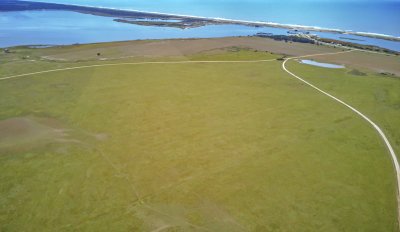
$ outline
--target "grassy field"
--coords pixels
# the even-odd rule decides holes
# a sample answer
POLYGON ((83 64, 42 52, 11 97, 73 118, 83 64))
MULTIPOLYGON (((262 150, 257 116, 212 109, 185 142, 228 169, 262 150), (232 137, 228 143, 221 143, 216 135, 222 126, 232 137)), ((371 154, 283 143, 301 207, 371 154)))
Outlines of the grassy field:
POLYGON ((395 149, 397 154, 400 154, 400 79, 397 77, 387 76, 371 72, 366 69, 359 70, 354 68, 342 69, 328 69, 315 67, 307 65, 302 65, 295 61, 291 61, 288 66, 290 70, 307 80, 326 90, 336 96, 360 110, 381 126, 390 138, 390 140, 395 149))
MULTIPOLYGON (((370 126, 350 111, 294 79, 282 70, 280 61, 257 63, 160 64, 109 66, 56 72, 0 81, 0 94, 0 231, 348 231, 397 231, 395 179, 390 158, 381 140, 370 126)), ((352 70, 327 70, 299 64, 290 60, 288 68, 359 108, 383 127, 399 150, 399 116, 400 88, 399 79, 378 76, 365 70, 367 76, 348 74, 352 70)), ((216 54, 204 53, 187 57, 194 60, 221 60, 274 59, 281 56, 249 50, 228 51, 216 54)), ((35 69, 74 66, 78 63, 42 61, 35 69)), ((9 62, 2 74, 22 73, 25 65, 9 62)), ((97 63, 89 61, 78 65, 97 63)))

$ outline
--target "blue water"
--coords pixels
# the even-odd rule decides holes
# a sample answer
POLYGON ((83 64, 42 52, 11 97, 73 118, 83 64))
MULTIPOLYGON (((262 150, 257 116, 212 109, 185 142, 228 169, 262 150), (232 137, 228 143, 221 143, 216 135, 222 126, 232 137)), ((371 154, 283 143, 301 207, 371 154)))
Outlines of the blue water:
POLYGON ((146 0, 52 0, 40 0, 42 1, 71 4, 87 5, 109 7, 138 10, 212 17, 216 17, 245 20, 264 21, 289 24, 296 24, 357 31, 379 33, 397 36, 400 36, 400 0, 286 0, 176 0, 160 0, 156 1, 146 0))
POLYGON ((304 64, 316 66, 321 67, 327 68, 338 69, 345 68, 345 66, 341 65, 332 64, 328 63, 324 63, 318 62, 311 60, 301 60, 300 62, 304 64))
MULTIPOLYGON (((165 0, 159 1, 137 0, 46 0, 50 2, 109 7, 135 10, 225 18, 245 20, 264 21, 343 29, 387 34, 400 36, 400 0, 390 2, 384 1, 374 2, 363 0, 353 0, 349 2, 324 0, 319 2, 312 0, 299 1, 291 0, 284 1, 252 0, 165 0)), ((209 26, 184 30, 175 28, 150 27, 114 22, 112 18, 95 16, 63 11, 28 11, 26 12, 12 12, 0 13, 0 47, 5 47, 18 45, 47 44, 60 45, 65 44, 84 43, 145 39, 186 38, 198 38, 253 35, 258 32, 268 32, 276 34, 286 34, 287 30, 274 28, 259 28, 234 25, 227 25, 209 26)), ((396 42, 350 35, 311 32, 326 38, 338 39, 345 37, 358 39, 363 41, 349 41, 357 43, 375 45, 395 50, 400 51, 400 42, 396 42)))
MULTIPOLYGON (((20 45, 37 45, 42 44, 55 45, 59 45, 79 43, 86 43, 146 39, 188 38, 198 38, 253 35, 267 30, 260 28, 248 27, 237 25, 215 25, 184 30, 176 28, 158 27, 142 26, 116 22, 112 18, 82 14, 73 12, 63 11, 27 11, 23 12, 9 12, 0 14, 0 47, 6 47, 20 45)), ((284 29, 271 28, 266 31, 278 34, 287 33, 284 29)))

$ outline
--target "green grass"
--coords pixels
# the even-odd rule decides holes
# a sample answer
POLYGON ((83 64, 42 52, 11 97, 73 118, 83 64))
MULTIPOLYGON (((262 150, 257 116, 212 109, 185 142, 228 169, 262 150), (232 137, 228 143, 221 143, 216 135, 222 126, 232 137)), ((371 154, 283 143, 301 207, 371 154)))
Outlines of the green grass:
MULTIPOLYGON (((350 111, 297 81, 281 70, 279 61, 261 63, 193 64, 161 64, 155 65, 100 67, 43 74, 0 82, 0 119, 30 116, 55 118, 71 131, 72 136, 81 143, 56 142, 25 152, 7 152, 0 155, 0 231, 149 231, 164 228, 171 231, 397 231, 395 182, 391 161, 383 144, 372 128, 350 111), (92 139, 96 134, 105 134, 108 138, 101 140, 92 139)), ((192 59, 246 59, 275 58, 272 54, 244 51, 232 53, 196 56, 192 59)), ((304 72, 328 74, 324 71, 290 63, 289 67, 302 76, 304 72)), ((365 81, 373 84, 358 85, 364 89, 387 80, 369 77, 365 81)), ((388 92, 396 92, 397 85, 387 84, 388 92)), ((390 101, 380 101, 388 108, 394 108, 390 101)), ((361 94, 353 99, 363 102, 361 94)), ((391 95, 395 103, 399 95, 391 95)), ((354 94, 345 88, 342 93, 354 94)), ((378 98, 370 97, 369 101, 376 102, 378 98)))
POLYGON ((398 155, 400 155, 400 77, 387 77, 366 71, 359 75, 360 71, 356 72, 352 69, 327 69, 315 67, 307 65, 301 65, 294 61, 292 61, 288 64, 288 68, 305 79, 315 84, 322 89, 325 90, 355 107, 364 113, 380 126, 389 137, 391 142, 398 155))

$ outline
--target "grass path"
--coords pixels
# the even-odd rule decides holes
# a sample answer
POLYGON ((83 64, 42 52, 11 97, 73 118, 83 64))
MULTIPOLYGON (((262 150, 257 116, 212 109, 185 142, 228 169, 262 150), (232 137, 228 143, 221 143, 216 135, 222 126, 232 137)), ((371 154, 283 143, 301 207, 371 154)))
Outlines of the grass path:
POLYGON ((103 64, 80 66, 66 68, 54 69, 42 71, 28 73, 15 75, 11 76, 3 77, 0 78, 0 81, 3 80, 11 79, 19 77, 29 76, 37 74, 49 73, 54 72, 62 71, 79 69, 97 67, 111 66, 132 65, 137 65, 158 64, 180 64, 201 63, 252 63, 267 62, 277 60, 275 59, 270 59, 266 60, 253 60, 223 61, 168 61, 164 62, 160 61, 150 62, 139 62, 123 63, 103 64))

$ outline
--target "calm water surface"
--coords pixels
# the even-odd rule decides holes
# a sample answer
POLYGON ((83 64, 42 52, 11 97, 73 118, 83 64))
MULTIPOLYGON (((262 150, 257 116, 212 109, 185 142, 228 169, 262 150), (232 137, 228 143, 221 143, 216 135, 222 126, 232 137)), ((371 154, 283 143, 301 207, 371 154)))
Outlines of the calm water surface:
POLYGON ((332 64, 328 63, 324 63, 318 62, 311 60, 301 60, 300 63, 321 67, 327 68, 338 69, 345 68, 345 66, 341 65, 332 64))
POLYGON ((400 0, 286 0, 181 0, 160 0, 156 1, 146 0, 40 0, 42 1, 60 3, 99 6, 116 8, 179 14, 247 20, 306 25, 357 31, 379 33, 400 36, 400 0))
MULTIPOLYGON (((248 0, 169 0, 158 1, 137 0, 46 0, 50 2, 76 4, 169 13, 248 20, 295 24, 381 33, 400 36, 400 1, 371 1, 361 0, 344 2, 344 1, 322 1, 317 2, 312 0, 300 1, 290 0, 286 1, 248 0)), ((151 27, 114 22, 112 18, 95 16, 63 11, 28 11, 26 12, 12 12, 0 13, 0 47, 35 44, 52 44, 56 45, 142 39, 191 38, 199 38, 253 35, 258 32, 268 32, 276 34, 286 34, 286 29, 266 28, 260 28, 232 25, 209 26, 184 30, 175 28, 151 27)), ((400 42, 396 42, 356 36, 327 33, 315 33, 322 37, 343 40, 341 37, 356 39, 346 41, 374 45, 400 51, 400 42)))
POLYGON ((190 29, 184 29, 161 27, 142 26, 124 23, 114 22, 113 18, 89 15, 65 11, 26 11, 24 12, 9 12, 0 14, 0 47, 6 47, 20 45, 32 45, 43 44, 58 45, 80 43, 88 43, 129 40, 146 39, 188 38, 199 38, 254 35, 259 32, 267 31, 273 33, 282 34, 287 32, 283 29, 271 28, 267 30, 261 28, 249 27, 237 25, 214 25, 190 29))

